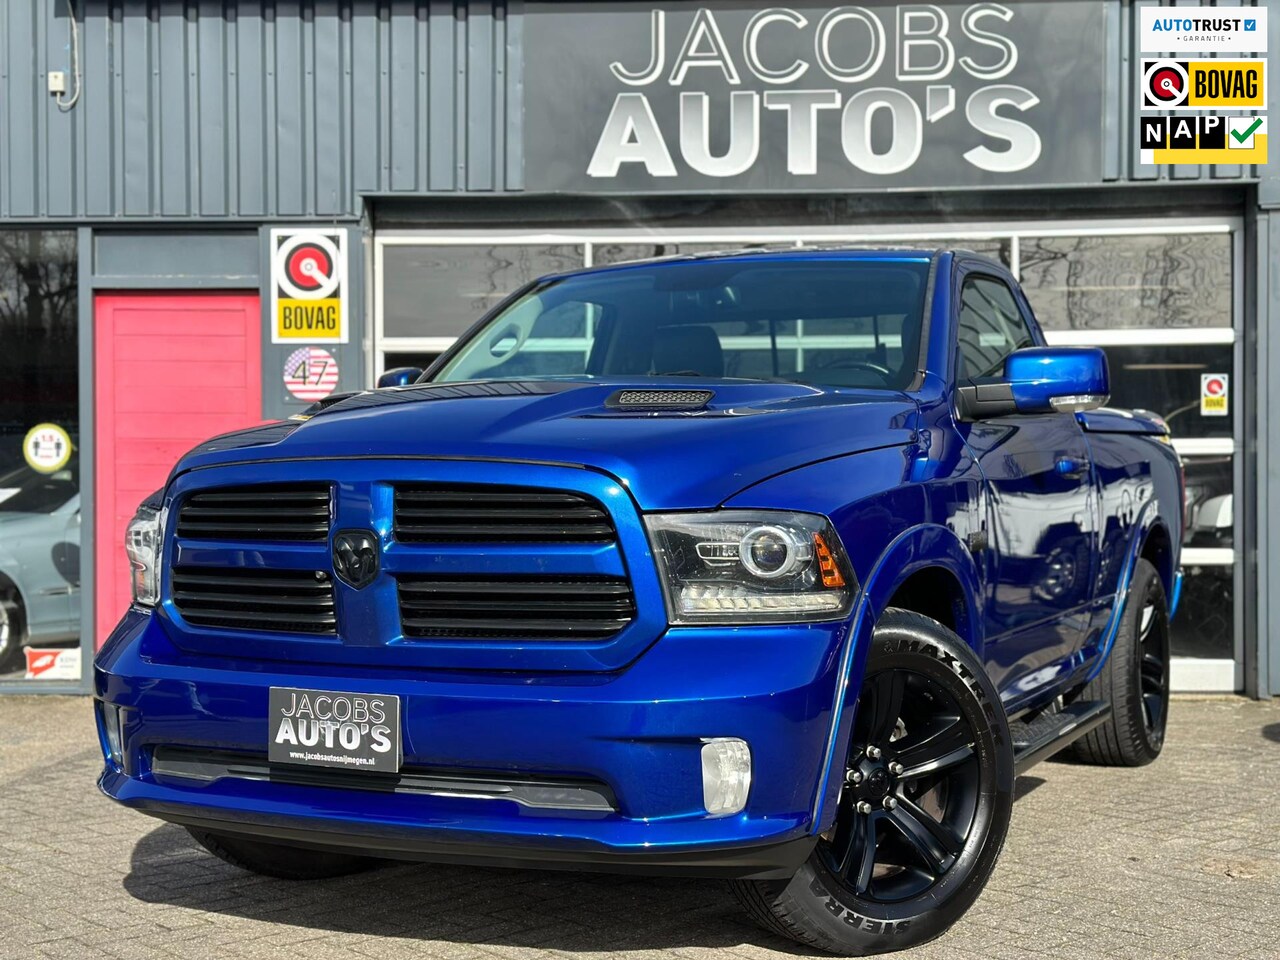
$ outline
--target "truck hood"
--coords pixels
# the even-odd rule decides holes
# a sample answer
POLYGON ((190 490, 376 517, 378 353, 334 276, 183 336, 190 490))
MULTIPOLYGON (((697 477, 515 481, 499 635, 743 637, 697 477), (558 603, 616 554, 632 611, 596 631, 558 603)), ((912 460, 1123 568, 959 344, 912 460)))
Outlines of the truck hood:
POLYGON ((326 459, 350 457, 427 457, 560 463, 602 470, 624 484, 643 510, 713 507, 758 481, 815 461, 874 448, 906 444, 912 440, 916 404, 904 393, 736 380, 641 380, 503 381, 413 386, 364 392, 342 398, 304 419, 293 419, 218 437, 195 448, 175 467, 175 474, 217 464, 280 459, 326 459), (706 390, 713 397, 697 410, 623 410, 610 402, 622 390, 706 390))

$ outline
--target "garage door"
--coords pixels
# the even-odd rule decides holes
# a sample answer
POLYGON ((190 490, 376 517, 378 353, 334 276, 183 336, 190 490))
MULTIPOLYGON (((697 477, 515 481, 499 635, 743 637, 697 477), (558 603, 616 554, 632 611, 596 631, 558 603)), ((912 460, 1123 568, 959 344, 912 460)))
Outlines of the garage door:
POLYGON ((96 639, 99 647, 129 603, 129 569, 123 546, 125 528, 140 501, 163 485, 175 461, 194 445, 212 435, 261 422, 261 317, 257 292, 214 292, 206 293, 104 293, 95 298, 95 463, 97 519, 95 525, 96 639))

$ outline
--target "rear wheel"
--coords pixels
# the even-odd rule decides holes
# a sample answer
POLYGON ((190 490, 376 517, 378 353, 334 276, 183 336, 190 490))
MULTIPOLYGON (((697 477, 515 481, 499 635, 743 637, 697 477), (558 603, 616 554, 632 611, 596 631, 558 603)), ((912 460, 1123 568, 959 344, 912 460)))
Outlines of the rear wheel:
POLYGON ((1013 760, 1005 713, 979 660, 957 635, 922 615, 890 609, 877 626, 859 698, 849 753, 839 771, 846 777, 834 825, 822 835, 811 857, 790 881, 740 881, 734 891, 756 920, 768 929, 808 945, 839 954, 866 955, 913 947, 940 936, 971 906, 991 874, 1004 841, 1012 806, 1013 760))
POLYGON ((1165 737, 1169 698, 1169 634, 1168 611, 1163 584, 1155 567, 1145 559, 1138 560, 1112 651, 1098 676, 1088 684, 1080 696, 1086 700, 1104 700, 1112 705, 1111 719, 1077 741, 1073 749, 1077 757, 1089 763, 1119 766, 1137 766, 1149 763, 1160 754, 1165 737))
POLYGON ((372 858, 264 842, 252 838, 188 828, 189 832, 198 843, 214 855, 238 868, 262 875, 291 880, 313 880, 341 876, 370 869, 382 862, 372 858))

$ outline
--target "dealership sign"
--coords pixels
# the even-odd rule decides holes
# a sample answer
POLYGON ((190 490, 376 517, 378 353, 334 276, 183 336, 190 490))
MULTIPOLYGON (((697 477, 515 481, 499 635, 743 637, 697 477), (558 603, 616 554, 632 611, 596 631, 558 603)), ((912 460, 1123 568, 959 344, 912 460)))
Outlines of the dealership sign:
POLYGON ((827 190, 1096 182, 1101 179, 1103 12, 1100 0, 1047 0, 1035 3, 976 3, 767 6, 737 2, 661 3, 624 1, 606 3, 530 3, 526 26, 525 172, 529 189, 582 192, 827 190))
POLYGON ((270 231, 271 266, 271 330, 273 343, 346 343, 348 339, 347 306, 347 267, 346 230, 340 229, 329 230, 277 228, 270 231))

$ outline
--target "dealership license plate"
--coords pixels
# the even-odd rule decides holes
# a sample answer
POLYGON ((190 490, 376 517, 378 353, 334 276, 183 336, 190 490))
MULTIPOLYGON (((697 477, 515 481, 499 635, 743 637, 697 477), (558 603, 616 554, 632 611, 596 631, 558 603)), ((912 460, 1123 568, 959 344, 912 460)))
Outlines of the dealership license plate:
POLYGON ((269 762, 386 773, 398 772, 402 762, 402 747, 399 697, 380 694, 363 694, 305 689, 271 687, 269 693, 269 762))

